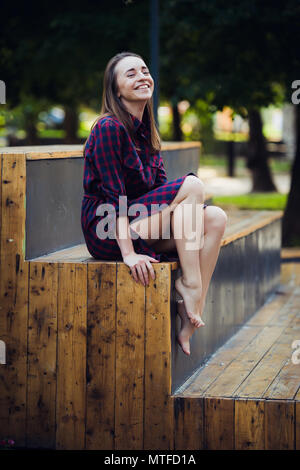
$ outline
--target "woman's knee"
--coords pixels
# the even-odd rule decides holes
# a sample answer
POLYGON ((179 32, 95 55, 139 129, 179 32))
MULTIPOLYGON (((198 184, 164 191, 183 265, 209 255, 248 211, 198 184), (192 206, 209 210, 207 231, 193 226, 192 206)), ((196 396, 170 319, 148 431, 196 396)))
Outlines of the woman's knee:
POLYGON ((209 206, 204 210, 205 220, 204 218, 204 223, 205 229, 210 230, 218 231, 219 232, 224 233, 225 230, 228 217, 224 210, 217 206, 209 206))
POLYGON ((185 179, 180 189, 180 195, 178 191, 178 193, 181 197, 181 199, 185 198, 191 195, 195 195, 203 200, 205 195, 204 184, 202 180, 196 176, 192 175, 188 175, 185 179))

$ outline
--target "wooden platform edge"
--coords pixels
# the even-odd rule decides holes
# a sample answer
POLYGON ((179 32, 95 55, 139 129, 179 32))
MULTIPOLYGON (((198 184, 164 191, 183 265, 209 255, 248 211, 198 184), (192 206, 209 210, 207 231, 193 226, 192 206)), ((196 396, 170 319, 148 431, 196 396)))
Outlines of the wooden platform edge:
POLYGON ((300 450, 300 429, 299 402, 279 400, 270 400, 262 401, 254 399, 202 397, 174 397, 174 436, 175 450, 300 450))
POLYGON ((269 215, 269 216, 262 220, 258 222, 252 224, 246 228, 235 234, 229 235, 223 238, 221 243, 221 247, 233 242, 248 235, 253 232, 258 230, 268 225, 277 220, 281 219, 283 216, 283 211, 274 211, 274 213, 269 215))
MULTIPOLYGON (((11 154, 20 154, 25 155, 26 160, 42 160, 49 159, 72 158, 83 158, 83 144, 69 145, 63 145, 38 146, 2 147, 0 150, 1 154, 5 157, 11 154)), ((168 151, 196 148, 200 150, 202 145, 200 141, 193 141, 189 142, 162 142, 161 152, 168 151)))

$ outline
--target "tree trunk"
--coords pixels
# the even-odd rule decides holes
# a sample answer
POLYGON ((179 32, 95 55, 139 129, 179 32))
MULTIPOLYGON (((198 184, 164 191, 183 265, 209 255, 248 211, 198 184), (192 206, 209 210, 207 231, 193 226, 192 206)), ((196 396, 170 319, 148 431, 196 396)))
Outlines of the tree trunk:
POLYGON ((65 111, 64 126, 66 133, 64 141, 65 144, 77 144, 78 142, 77 134, 79 121, 78 120, 78 115, 76 106, 72 106, 66 105, 64 108, 65 111))
POLYGON ((295 128, 296 136, 296 151, 291 173, 291 184, 288 199, 283 218, 282 227, 283 232, 282 241, 283 246, 300 246, 300 219, 299 215, 300 201, 300 105, 295 106, 296 118, 295 128))
POLYGON ((36 113, 29 111, 25 110, 24 113, 25 117, 25 121, 24 125, 26 134, 25 145, 37 145, 39 144, 39 140, 38 138, 36 125, 37 123, 37 117, 36 113))
POLYGON ((180 125, 180 114, 178 108, 178 103, 176 102, 174 103, 172 103, 173 121, 173 140, 176 141, 182 141, 182 133, 180 125))
POLYGON ((247 167, 252 171, 252 192, 266 192, 277 191, 272 179, 272 177, 268 163, 268 159, 265 139, 262 130, 262 119, 259 111, 255 109, 249 109, 249 120, 250 136, 248 144, 247 167))

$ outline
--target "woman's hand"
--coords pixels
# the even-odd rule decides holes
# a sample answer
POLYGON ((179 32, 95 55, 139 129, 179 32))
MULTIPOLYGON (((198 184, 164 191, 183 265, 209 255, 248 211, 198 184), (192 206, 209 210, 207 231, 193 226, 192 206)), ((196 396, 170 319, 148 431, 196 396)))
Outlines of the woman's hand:
POLYGON ((125 264, 130 267, 132 275, 135 281, 138 282, 138 277, 144 286, 149 284, 148 269, 149 269, 152 279, 155 280, 155 273, 151 263, 152 262, 158 263, 159 261, 147 255, 139 254, 135 253, 131 253, 123 258, 125 264))

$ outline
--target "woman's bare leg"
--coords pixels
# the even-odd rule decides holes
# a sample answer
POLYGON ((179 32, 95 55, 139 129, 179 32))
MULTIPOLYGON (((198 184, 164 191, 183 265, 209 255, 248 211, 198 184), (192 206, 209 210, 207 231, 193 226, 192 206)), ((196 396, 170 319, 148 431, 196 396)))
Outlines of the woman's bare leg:
MULTIPOLYGON (((227 218, 226 214, 221 208, 214 206, 208 206, 204 211, 204 242, 203 247, 200 251, 199 255, 202 284, 202 290, 200 304, 200 312, 202 317, 206 297, 211 278, 216 265, 220 249, 222 237, 225 229, 227 218)), ((178 313, 181 318, 181 329, 178 335, 177 339, 182 348, 183 352, 189 356, 190 350, 189 341, 196 328, 192 325, 187 316, 185 307, 183 303, 177 304, 178 313)), ((176 247, 174 238, 172 236, 170 240, 158 240, 152 245, 154 250, 158 252, 167 252, 174 251, 176 247)))
POLYGON ((200 261, 202 284, 202 290, 200 304, 200 314, 202 316, 208 289, 216 264, 219 255, 222 238, 226 227, 227 217, 226 213, 221 208, 214 206, 209 206, 205 209, 204 224, 204 242, 203 247, 200 251, 199 255, 200 257, 200 261))
POLYGON ((176 280, 175 287, 184 300, 187 314, 195 326, 199 327, 202 323, 199 310, 202 288, 199 251, 201 246, 197 238, 203 231, 203 219, 202 215, 204 198, 204 189, 202 181, 195 176, 188 175, 171 204, 159 214, 154 215, 130 224, 130 227, 138 233, 141 237, 153 245, 153 239, 151 236, 151 230, 162 239, 166 228, 170 228, 170 222, 174 239, 182 270, 182 276, 176 280), (186 208, 190 208, 191 225, 186 218, 187 212, 186 208), (194 239, 192 236, 194 232, 194 239))
POLYGON ((198 235, 203 232, 203 218, 201 212, 203 209, 203 201, 201 192, 192 194, 185 198, 174 210, 172 214, 171 221, 172 233, 174 237, 176 248, 179 258, 182 271, 182 276, 176 279, 175 284, 176 291, 183 297, 187 315, 194 326, 200 327, 202 323, 199 309, 202 291, 202 284, 199 253, 201 244, 201 239, 197 241, 196 237, 192 237, 193 230, 198 235), (188 206, 190 209, 190 216, 195 223, 195 230, 191 224, 188 228, 186 218, 187 213, 186 210, 188 206))

